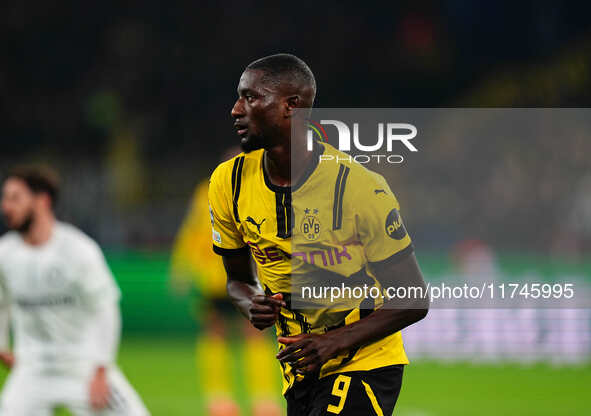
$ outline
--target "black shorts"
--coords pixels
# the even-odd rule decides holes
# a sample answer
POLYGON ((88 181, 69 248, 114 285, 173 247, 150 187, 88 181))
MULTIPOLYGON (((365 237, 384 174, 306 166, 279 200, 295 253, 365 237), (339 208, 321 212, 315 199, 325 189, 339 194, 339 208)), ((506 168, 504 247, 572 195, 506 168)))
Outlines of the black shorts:
POLYGON ((404 365, 395 365, 368 371, 357 371, 331 375, 320 379, 306 380, 295 384, 285 395, 287 402, 287 416, 330 416, 334 415, 347 416, 391 416, 393 412, 401 387, 404 365))

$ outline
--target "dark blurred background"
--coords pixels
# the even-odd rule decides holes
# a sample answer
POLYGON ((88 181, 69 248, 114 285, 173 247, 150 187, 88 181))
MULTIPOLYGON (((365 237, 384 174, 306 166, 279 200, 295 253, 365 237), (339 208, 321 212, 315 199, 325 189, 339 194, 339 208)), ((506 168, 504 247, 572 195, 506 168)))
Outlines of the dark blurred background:
MULTIPOLYGON (((119 363, 155 415, 201 415, 210 381, 200 366, 209 361, 197 354, 193 337, 208 320, 203 285, 211 276, 194 276, 193 293, 173 291, 170 279, 170 251, 197 184, 205 181, 226 148, 239 143, 230 116, 239 78, 247 63, 266 55, 285 51, 302 57, 314 71, 318 83, 317 107, 333 108, 482 107, 591 107, 591 2, 471 0, 374 2, 184 1, 3 1, 0 8, 0 179, 14 164, 42 163, 54 166, 62 176, 63 194, 58 213, 99 241, 122 291, 123 339, 119 363)), ((465 143, 454 134, 443 134, 436 140, 415 140, 420 151, 387 175, 398 198, 425 277, 430 282, 504 281, 591 282, 591 162, 591 138, 588 130, 571 137, 556 137, 550 128, 524 141, 500 134, 495 141, 474 137, 465 143)), ((588 414, 588 387, 591 382, 591 311, 560 301, 555 309, 433 310, 425 321, 404 331, 405 346, 413 363, 405 372, 406 384, 397 409, 398 415, 501 414, 588 414)), ((247 409, 252 396, 245 387, 254 384, 238 370, 227 373, 242 409, 247 409)), ((244 346, 237 332, 229 332, 231 356, 237 367, 250 361, 241 356, 244 346)))
MULTIPOLYGON (((544 1, 506 2, 450 1, 356 2, 261 2, 125 1, 73 2, 5 1, 1 7, 2 60, 0 67, 1 174, 16 163, 42 161, 56 166, 62 175, 65 189, 60 213, 109 247, 168 248, 182 218, 194 186, 214 168, 223 149, 237 143, 229 113, 236 96, 236 86, 243 68, 255 58, 278 52, 291 52, 303 58, 316 74, 318 85, 317 107, 451 107, 468 106, 533 107, 586 107, 591 103, 591 31, 589 23, 590 3, 544 1)), ((512 248, 511 243, 466 224, 458 223, 454 234, 435 237, 436 246, 450 247, 466 235, 480 238, 499 249, 512 248)), ((466 162, 448 164, 452 176, 480 168, 477 159, 471 167, 469 149, 456 157, 466 162)), ((544 252, 552 250, 552 242, 533 235, 531 241, 522 241, 520 246, 544 252)), ((402 189, 403 207, 425 198, 425 188, 402 189)), ((430 223, 410 210, 405 214, 418 236, 425 233, 430 223)), ((482 173, 485 182, 512 162, 501 156, 482 173)), ((573 243, 575 252, 588 247, 586 234, 573 243)), ((473 211, 485 211, 483 198, 473 198, 473 211)), ((585 176, 582 165, 563 181, 585 176)), ((470 186, 457 180, 450 187, 470 186)), ((584 142, 577 151, 591 151, 584 142)), ((424 182, 428 184, 430 171, 424 171, 424 182)), ((559 222, 560 214, 545 217, 559 222)), ((570 159, 557 161, 568 167, 570 159)), ((498 145, 509 153, 513 147, 498 145)), ((526 169, 542 169, 530 163, 526 169)), ((564 192, 549 197, 564 197, 564 192)))

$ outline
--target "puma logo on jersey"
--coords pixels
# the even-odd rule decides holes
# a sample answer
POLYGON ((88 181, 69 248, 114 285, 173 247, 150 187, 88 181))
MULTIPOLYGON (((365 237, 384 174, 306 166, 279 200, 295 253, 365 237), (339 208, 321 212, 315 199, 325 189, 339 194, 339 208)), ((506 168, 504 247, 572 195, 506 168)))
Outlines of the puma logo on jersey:
POLYGON ((259 234, 261 233, 261 229, 260 228, 262 224, 266 219, 265 217, 260 223, 258 223, 250 216, 249 215, 246 219, 246 222, 248 222, 256 226, 259 233, 259 234))
POLYGON ((386 194, 386 191, 383 189, 375 189, 374 191, 376 195, 380 193, 382 193, 386 194))

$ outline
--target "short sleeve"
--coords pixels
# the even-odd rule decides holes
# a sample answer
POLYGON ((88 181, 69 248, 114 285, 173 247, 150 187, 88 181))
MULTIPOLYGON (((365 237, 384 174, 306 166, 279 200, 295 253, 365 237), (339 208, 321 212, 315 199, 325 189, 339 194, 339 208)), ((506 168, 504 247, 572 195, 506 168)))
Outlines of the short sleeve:
POLYGON ((383 177, 370 171, 371 179, 358 184, 354 200, 358 232, 365 251, 366 256, 369 262, 378 262, 396 256, 402 258, 411 253, 413 249, 411 239, 404 225, 398 201, 383 177))
POLYGON ((212 232, 213 248, 214 252, 220 255, 230 255, 244 252, 247 248, 237 227, 233 217, 231 193, 231 179, 230 172, 227 168, 226 163, 219 166, 211 175, 208 193, 210 218, 212 227, 212 232))

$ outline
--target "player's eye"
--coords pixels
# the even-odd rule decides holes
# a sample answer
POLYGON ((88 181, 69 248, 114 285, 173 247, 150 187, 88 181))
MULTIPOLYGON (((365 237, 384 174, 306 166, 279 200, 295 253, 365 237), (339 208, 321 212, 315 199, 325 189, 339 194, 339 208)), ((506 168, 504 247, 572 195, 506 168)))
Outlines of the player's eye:
POLYGON ((245 97, 247 101, 248 102, 250 103, 254 101, 257 98, 254 95, 250 94, 246 94, 245 97))

